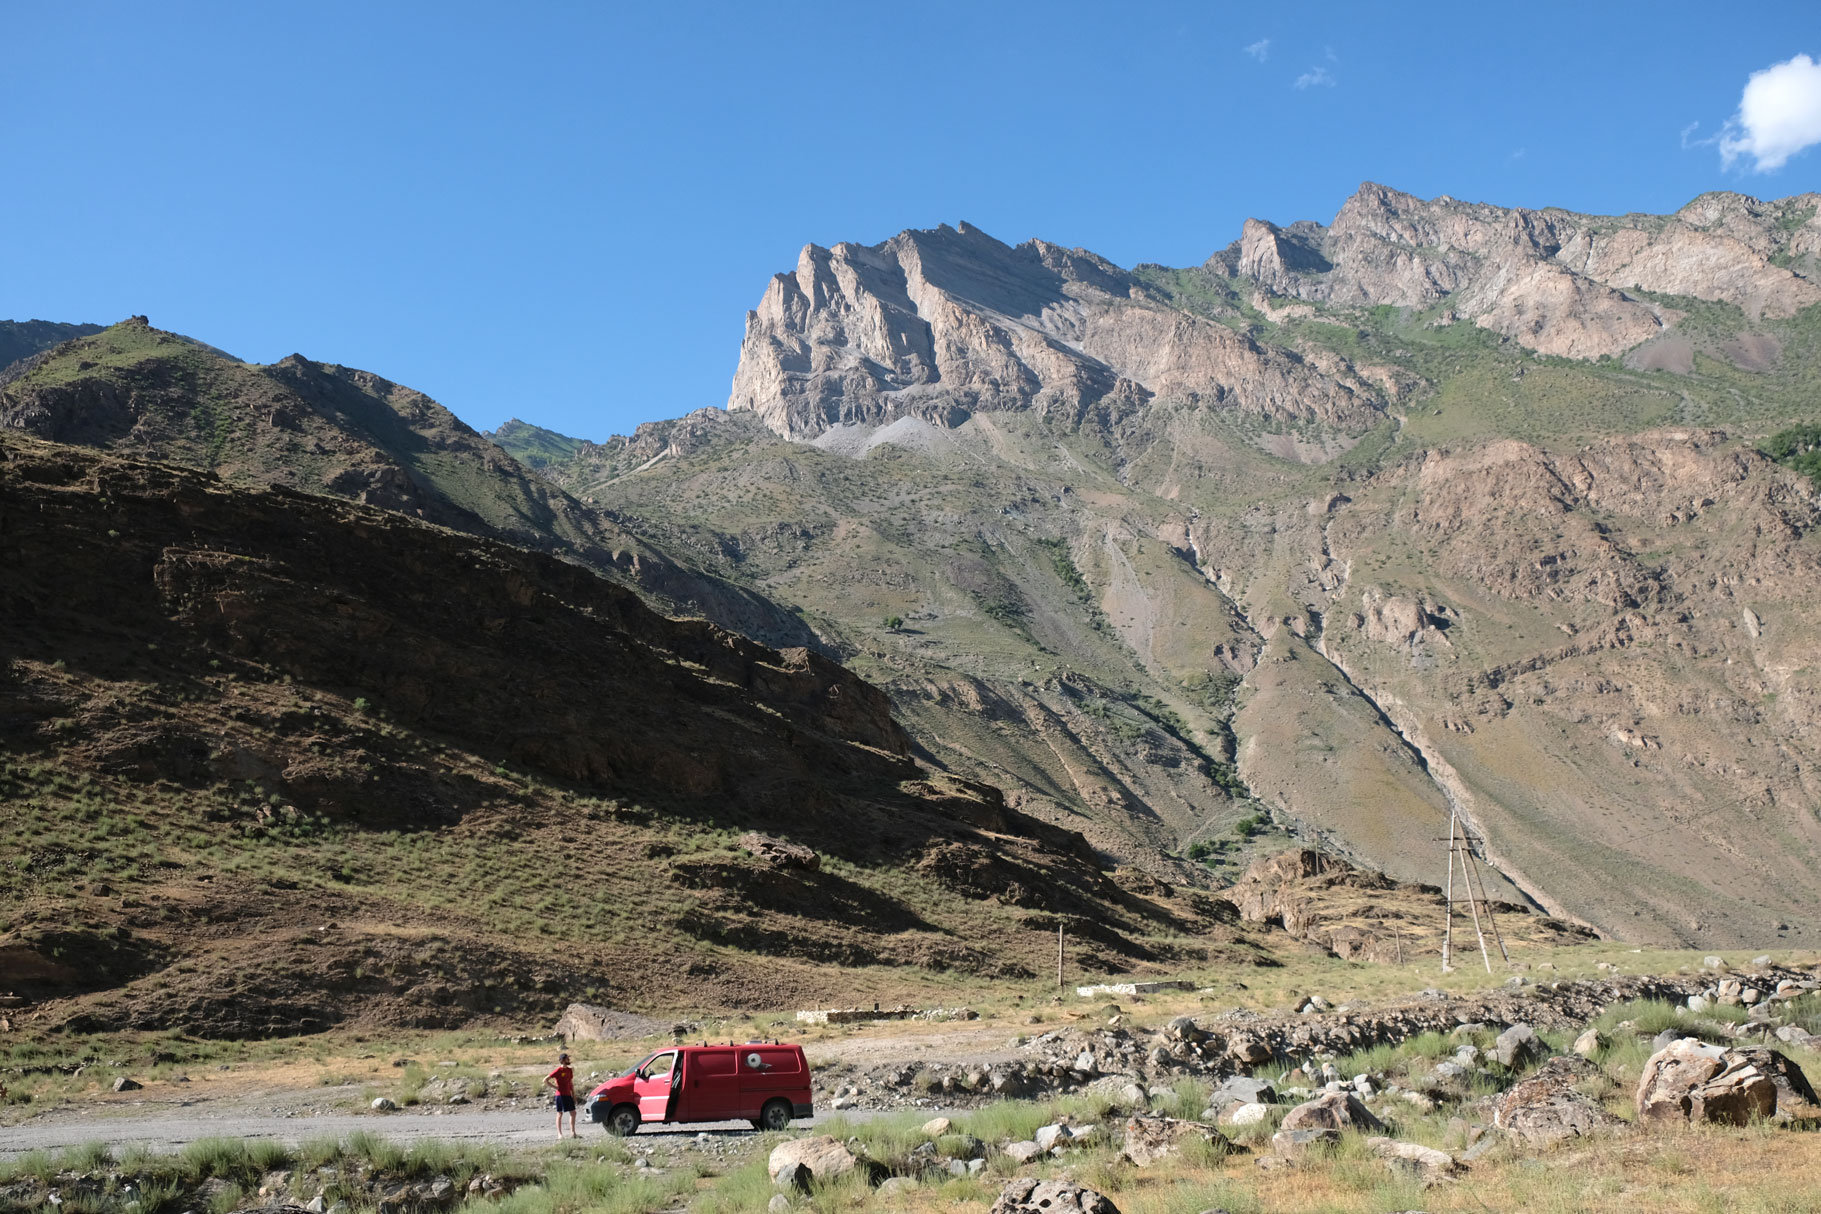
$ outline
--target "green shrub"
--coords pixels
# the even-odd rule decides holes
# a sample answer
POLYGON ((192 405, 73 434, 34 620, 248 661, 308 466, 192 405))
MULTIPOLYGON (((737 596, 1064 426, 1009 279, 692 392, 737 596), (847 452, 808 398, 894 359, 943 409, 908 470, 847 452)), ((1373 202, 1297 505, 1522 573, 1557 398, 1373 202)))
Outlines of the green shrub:
POLYGON ((1809 476, 1817 489, 1821 489, 1821 424, 1805 424, 1783 430, 1765 440, 1760 450, 1778 463, 1809 476))

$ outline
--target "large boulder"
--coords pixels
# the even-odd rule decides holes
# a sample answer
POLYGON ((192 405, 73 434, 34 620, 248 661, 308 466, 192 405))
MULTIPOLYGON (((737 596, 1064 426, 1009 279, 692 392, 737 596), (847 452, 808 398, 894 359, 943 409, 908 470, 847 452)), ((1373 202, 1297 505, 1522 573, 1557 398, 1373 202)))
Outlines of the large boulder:
POLYGON ((1770 1078, 1777 1091, 1774 1118, 1780 1122, 1808 1122, 1821 1121, 1821 1099, 1802 1070, 1794 1061, 1777 1051, 1765 1048, 1732 1050, 1733 1054, 1770 1078))
POLYGON ((1691 1038, 1681 1038, 1658 1049, 1645 1063, 1635 1097, 1638 1119, 1641 1124, 1709 1123, 1743 1125, 1754 1117, 1771 1117, 1776 1113, 1779 1093, 1775 1080, 1744 1053, 1691 1038))
POLYGON ((773 1181, 777 1182, 786 1169, 807 1169, 809 1174, 806 1178, 794 1170, 790 1175, 797 1186, 803 1187, 807 1181, 826 1182, 862 1169, 863 1163, 843 1143, 829 1135, 816 1135, 791 1140, 780 1144, 770 1153, 768 1171, 773 1181))
POLYGON ((1231 1144, 1216 1128, 1200 1122, 1167 1117, 1131 1117, 1125 1124, 1121 1156, 1136 1166, 1141 1167, 1180 1154, 1185 1144, 1195 1142, 1226 1148, 1231 1144))
POLYGON ((1494 1109, 1494 1125, 1531 1145, 1545 1146, 1569 1139, 1585 1137, 1619 1128, 1627 1123, 1600 1107, 1593 1099, 1576 1089, 1574 1084, 1595 1069, 1582 1059, 1556 1058, 1545 1064, 1537 1073, 1512 1087, 1494 1109))
POLYGON ((1104 1195, 1094 1190, 1060 1180, 1041 1181, 1022 1177, 1008 1183, 991 1208, 990 1214, 1120 1214, 1117 1206, 1104 1195))
POLYGON ((1361 1130, 1382 1130, 1387 1127, 1351 1092, 1334 1091, 1325 1093, 1290 1110, 1280 1125, 1280 1130, 1289 1131, 1306 1129, 1361 1130))

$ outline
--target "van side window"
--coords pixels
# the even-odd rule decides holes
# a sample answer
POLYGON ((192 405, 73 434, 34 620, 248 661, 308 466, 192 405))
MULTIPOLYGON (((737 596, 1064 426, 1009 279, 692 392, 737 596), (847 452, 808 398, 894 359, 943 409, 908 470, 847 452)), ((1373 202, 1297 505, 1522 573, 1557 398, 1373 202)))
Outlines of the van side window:
POLYGON ((673 1070, 676 1059, 675 1052, 667 1052, 656 1056, 649 1060, 642 1069, 643 1075, 648 1078, 658 1078, 666 1076, 673 1070))
POLYGON ((731 1051, 715 1051, 696 1054, 692 1060, 693 1073, 705 1078, 716 1076, 729 1076, 736 1073, 736 1057, 731 1051))

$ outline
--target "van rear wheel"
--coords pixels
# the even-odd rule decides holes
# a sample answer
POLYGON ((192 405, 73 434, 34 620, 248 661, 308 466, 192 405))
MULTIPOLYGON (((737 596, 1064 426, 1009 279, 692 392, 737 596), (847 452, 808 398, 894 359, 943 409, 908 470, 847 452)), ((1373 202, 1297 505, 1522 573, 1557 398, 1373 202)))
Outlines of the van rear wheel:
POLYGON ((613 1108, 604 1122, 608 1132, 616 1136, 625 1137, 635 1134, 640 1127, 641 1117, 639 1110, 631 1104, 623 1104, 613 1108))
POLYGON ((757 1125, 761 1130, 779 1131, 787 1129, 792 1118, 794 1110, 789 1102, 781 1099, 774 1099, 763 1106, 757 1125))

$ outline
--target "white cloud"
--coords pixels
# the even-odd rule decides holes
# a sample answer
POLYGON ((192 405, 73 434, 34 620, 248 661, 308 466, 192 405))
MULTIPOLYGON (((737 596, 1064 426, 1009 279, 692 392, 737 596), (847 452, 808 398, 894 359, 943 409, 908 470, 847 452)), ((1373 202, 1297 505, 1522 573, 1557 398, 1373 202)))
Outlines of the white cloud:
POLYGON ((1315 86, 1334 87, 1338 82, 1325 66, 1316 66, 1297 77, 1293 83, 1293 87, 1299 90, 1304 90, 1315 86))
POLYGON ((1264 62, 1267 58, 1272 39, 1263 38, 1243 48, 1244 52, 1259 62, 1264 62))
POLYGON ((1745 86, 1738 111, 1718 138, 1723 167, 1730 168, 1738 158, 1750 156, 1756 172, 1768 172, 1780 168, 1794 155, 1821 141, 1821 64, 1803 54, 1752 74, 1745 86))

